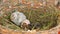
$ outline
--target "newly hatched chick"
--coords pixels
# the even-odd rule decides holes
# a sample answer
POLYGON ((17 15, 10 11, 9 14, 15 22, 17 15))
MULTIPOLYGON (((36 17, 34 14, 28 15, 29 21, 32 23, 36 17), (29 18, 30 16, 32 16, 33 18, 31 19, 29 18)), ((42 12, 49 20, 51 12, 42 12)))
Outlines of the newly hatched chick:
POLYGON ((10 18, 12 22, 13 22, 17 25, 22 27, 21 28, 25 29, 29 27, 27 26, 31 23, 30 22, 27 18, 26 20, 26 16, 22 13, 17 11, 13 13, 12 13, 10 18))
POLYGON ((29 29, 30 21, 28 19, 24 19, 26 20, 22 21, 21 26, 24 30, 28 30, 29 29))

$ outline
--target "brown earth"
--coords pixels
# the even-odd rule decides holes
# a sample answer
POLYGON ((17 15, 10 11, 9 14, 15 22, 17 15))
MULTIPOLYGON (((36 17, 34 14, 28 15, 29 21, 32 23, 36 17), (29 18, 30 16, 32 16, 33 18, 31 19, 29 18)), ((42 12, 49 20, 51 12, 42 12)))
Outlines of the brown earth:
POLYGON ((0 25, 0 34, 57 34, 60 29, 60 25, 57 26, 49 30, 41 31, 32 30, 30 31, 20 31, 9 29, 0 25))

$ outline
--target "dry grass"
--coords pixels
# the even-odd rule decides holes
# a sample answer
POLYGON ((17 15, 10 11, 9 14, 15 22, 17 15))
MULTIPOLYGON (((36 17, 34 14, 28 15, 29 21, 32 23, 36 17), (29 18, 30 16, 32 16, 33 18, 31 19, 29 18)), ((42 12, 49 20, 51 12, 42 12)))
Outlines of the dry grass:
MULTIPOLYGON (((0 23, 3 26, 7 27, 7 28, 14 29, 14 30, 21 30, 21 28, 16 25, 13 22, 11 22, 11 20, 10 20, 10 15, 11 15, 11 13, 12 13, 17 10, 24 13, 27 16, 27 19, 29 19, 31 23, 31 25, 29 26, 30 29, 38 29, 39 28, 40 30, 46 30, 46 29, 50 29, 50 28, 54 27, 60 23, 57 23, 57 20, 58 20, 58 15, 60 13, 60 10, 58 10, 58 9, 52 6, 47 6, 47 7, 37 8, 37 9, 30 7, 21 8, 20 4, 18 3, 18 1, 16 0, 16 5, 14 4, 14 1, 11 0, 11 1, 8 1, 8 2, 4 3, 1 1, 1 3, 0 3, 0 11, 5 12, 2 14, 2 16, 0 16, 0 23), (9 8, 9 5, 11 8, 9 8), (12 1, 12 2, 11 2, 12 1)), ((23 4, 25 6, 24 4, 23 4)), ((1 14, 0 15, 1 15, 1 14)))
MULTIPOLYGON (((20 9, 20 12, 23 12, 27 17, 27 19, 29 19, 31 23, 32 24, 28 27, 31 29, 38 29, 39 27, 40 30, 44 30, 49 29, 56 26, 57 24, 57 18, 59 11, 60 10, 58 10, 54 7, 50 6, 52 7, 46 7, 35 9, 31 8, 27 9, 29 8, 20 9)), ((13 13, 15 10, 14 8, 13 10, 9 11, 10 12, 6 11, 8 12, 5 11, 4 15, 0 18, 0 22, 1 24, 2 25, 11 29, 18 30, 16 29, 21 30, 20 27, 19 27, 14 24, 12 24, 14 23, 10 21, 10 17, 11 13, 13 13), (6 15, 5 16, 5 14, 6 14, 6 15)), ((17 10, 18 10, 17 8, 16 11, 17 10)))

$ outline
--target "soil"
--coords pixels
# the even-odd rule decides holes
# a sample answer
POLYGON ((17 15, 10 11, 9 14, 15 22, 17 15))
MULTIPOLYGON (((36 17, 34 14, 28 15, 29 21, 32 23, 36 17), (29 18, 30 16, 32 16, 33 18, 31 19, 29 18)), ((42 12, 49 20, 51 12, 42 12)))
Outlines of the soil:
POLYGON ((57 26, 49 30, 42 31, 38 30, 39 31, 33 30, 29 31, 31 30, 25 31, 20 31, 9 29, 0 25, 0 34, 57 34, 60 29, 60 25, 57 26))

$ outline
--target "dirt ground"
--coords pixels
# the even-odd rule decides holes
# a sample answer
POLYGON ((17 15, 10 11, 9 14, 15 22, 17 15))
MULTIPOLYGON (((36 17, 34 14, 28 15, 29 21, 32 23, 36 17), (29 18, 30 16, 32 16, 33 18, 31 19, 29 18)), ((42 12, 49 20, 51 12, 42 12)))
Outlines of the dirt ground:
POLYGON ((41 31, 32 30, 30 31, 20 31, 9 29, 0 25, 0 34, 58 34, 58 32, 60 29, 60 25, 57 26, 49 30, 41 31))

